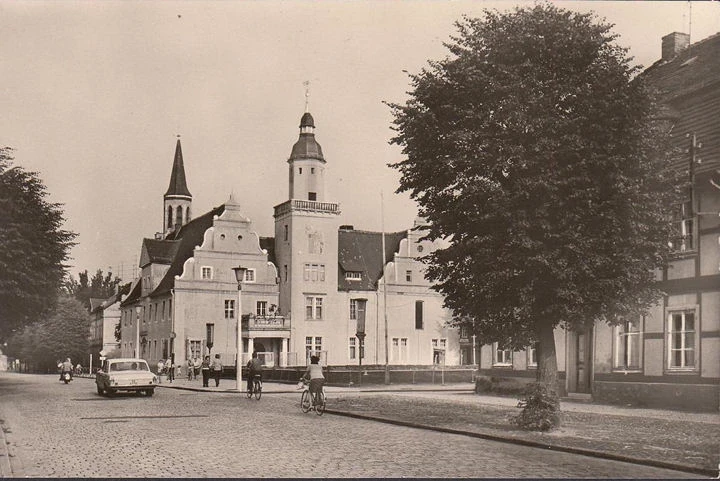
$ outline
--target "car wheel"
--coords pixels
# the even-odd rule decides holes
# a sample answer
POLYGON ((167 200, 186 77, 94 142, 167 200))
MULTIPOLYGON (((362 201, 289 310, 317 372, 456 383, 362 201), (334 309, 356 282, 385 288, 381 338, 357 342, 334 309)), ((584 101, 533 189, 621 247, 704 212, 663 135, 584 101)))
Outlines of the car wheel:
POLYGON ((154 387, 153 389, 149 389, 145 391, 146 396, 148 397, 152 397, 154 394, 154 387))

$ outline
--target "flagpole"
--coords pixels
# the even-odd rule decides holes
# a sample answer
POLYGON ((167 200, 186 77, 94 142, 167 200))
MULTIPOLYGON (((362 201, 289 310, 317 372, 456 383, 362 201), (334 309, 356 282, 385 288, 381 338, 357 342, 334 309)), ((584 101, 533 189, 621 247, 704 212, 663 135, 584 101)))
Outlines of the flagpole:
POLYGON ((385 350, 385 361, 384 380, 385 384, 390 384, 389 361, 388 329, 387 308, 387 294, 386 290, 387 278, 385 275, 386 257, 384 220, 384 201, 382 189, 380 194, 381 200, 381 209, 382 251, 383 295, 384 332, 385 350))

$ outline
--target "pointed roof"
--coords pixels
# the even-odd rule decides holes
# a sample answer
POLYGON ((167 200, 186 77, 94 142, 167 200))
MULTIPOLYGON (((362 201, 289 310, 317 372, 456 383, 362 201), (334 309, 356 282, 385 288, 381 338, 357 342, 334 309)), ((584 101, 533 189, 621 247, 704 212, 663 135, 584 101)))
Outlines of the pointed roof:
POLYGON ((187 186, 180 139, 177 139, 176 148, 169 186, 165 196, 183 196, 192 197, 187 186))

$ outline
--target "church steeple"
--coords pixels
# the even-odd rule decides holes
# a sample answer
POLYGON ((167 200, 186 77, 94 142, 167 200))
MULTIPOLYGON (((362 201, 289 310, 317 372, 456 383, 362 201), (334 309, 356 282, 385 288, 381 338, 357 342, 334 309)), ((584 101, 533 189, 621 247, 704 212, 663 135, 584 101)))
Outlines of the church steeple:
POLYGON ((164 196, 163 231, 166 235, 170 232, 178 229, 183 225, 187 223, 191 218, 190 205, 191 207, 192 197, 187 186, 181 144, 179 136, 176 145, 174 160, 168 189, 164 196))
POLYGON ((179 137, 176 144, 175 156, 168 189, 164 196, 184 196, 192 198, 187 186, 186 181, 181 144, 179 137))

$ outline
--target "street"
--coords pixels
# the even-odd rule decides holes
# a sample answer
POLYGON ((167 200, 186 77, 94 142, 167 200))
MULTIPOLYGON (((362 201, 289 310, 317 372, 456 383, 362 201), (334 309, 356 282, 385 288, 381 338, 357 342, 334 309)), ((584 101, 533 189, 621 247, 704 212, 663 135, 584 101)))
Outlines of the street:
MULTIPOLYGON (((205 393, 159 388, 153 398, 122 394, 112 398, 98 396, 93 379, 77 378, 68 385, 61 383, 56 375, 30 375, 1 372, 0 377, 0 422, 8 445, 9 459, 0 459, 0 474, 9 477, 317 477, 440 477, 667 478, 694 477, 685 473, 521 446, 325 414, 302 413, 299 408, 299 393, 267 393, 259 402, 234 393, 205 393)), ((234 381, 223 380, 228 386, 234 381)))

